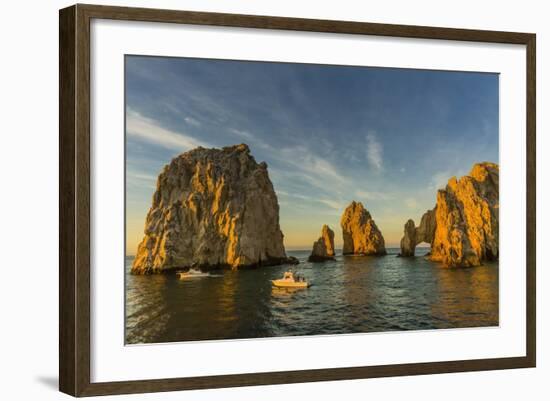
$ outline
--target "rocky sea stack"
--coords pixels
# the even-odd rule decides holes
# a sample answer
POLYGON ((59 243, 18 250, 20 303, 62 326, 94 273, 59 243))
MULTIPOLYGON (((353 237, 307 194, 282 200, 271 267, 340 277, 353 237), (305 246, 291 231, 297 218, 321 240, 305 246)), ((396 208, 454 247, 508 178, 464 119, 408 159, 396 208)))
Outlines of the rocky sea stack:
POLYGON ((335 253, 334 248, 334 233, 328 225, 323 225, 321 233, 321 237, 315 242, 314 241, 312 252, 308 260, 311 262, 321 262, 329 260, 334 260, 335 253))
POLYGON ((279 207, 276 195, 268 175, 266 162, 257 163, 251 155, 247 145, 242 144, 219 149, 207 149, 200 147, 176 157, 160 173, 150 209, 146 218, 143 240, 139 245, 131 271, 136 274, 148 274, 194 266, 205 268, 234 268, 264 266, 285 263, 295 263, 295 258, 287 258, 283 243, 283 236, 279 224, 279 207))
POLYGON ((438 191, 436 204, 435 208, 424 215, 420 226, 413 231, 414 223, 410 219, 405 226, 405 234, 401 242, 401 255, 406 256, 414 256, 414 247, 420 242, 424 241, 431 244, 431 260, 440 262, 450 267, 467 267, 478 266, 484 261, 498 260, 499 252, 499 166, 493 163, 485 162, 475 164, 469 174, 459 179, 452 177, 445 188, 438 191))
POLYGON ((386 255, 385 242, 383 237, 375 222, 368 211, 364 207, 362 203, 353 201, 345 210, 340 221, 343 234, 343 254, 362 255, 386 255))

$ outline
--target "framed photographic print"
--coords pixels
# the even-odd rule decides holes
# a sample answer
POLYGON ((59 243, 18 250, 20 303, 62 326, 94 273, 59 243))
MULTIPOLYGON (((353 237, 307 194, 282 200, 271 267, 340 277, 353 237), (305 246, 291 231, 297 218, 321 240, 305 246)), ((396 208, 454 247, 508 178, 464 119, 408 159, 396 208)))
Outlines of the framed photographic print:
POLYGON ((147 392, 531 367, 535 367, 535 34, 86 5, 76 5, 60 11, 60 391, 76 396, 147 392))

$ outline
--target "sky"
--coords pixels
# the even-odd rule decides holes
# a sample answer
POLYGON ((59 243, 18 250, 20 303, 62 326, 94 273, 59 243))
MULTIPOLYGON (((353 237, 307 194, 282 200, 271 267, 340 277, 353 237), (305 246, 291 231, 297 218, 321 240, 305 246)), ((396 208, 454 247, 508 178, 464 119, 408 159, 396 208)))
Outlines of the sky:
POLYGON ((352 200, 360 201, 370 212, 385 239, 387 247, 398 246, 405 222, 411 217, 418 225, 423 212, 434 207, 437 189, 444 187, 449 178, 467 174, 474 163, 484 161, 499 162, 498 143, 499 85, 498 74, 366 67, 139 56, 126 56, 126 190, 127 254, 133 255, 142 238, 145 219, 160 171, 174 157, 198 146, 218 148, 246 142, 257 162, 265 161, 280 204, 280 222, 286 249, 309 249, 320 234, 322 225, 327 223, 335 232, 336 248, 343 244, 339 222, 342 212, 352 200))

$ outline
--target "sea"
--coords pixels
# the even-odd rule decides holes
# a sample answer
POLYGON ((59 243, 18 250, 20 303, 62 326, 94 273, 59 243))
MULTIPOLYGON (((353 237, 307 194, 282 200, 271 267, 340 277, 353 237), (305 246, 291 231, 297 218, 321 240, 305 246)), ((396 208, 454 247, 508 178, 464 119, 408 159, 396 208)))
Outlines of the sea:
POLYGON ((311 251, 287 251, 288 255, 300 259, 300 265, 285 265, 234 271, 225 270, 212 272, 210 277, 180 280, 175 273, 149 276, 131 275, 130 270, 134 257, 126 257, 125 339, 127 344, 298 336, 417 330, 499 326, 499 272, 498 261, 471 268, 449 268, 423 258, 428 249, 417 249, 415 258, 397 258, 398 248, 389 248, 387 256, 379 257, 338 255, 335 261, 312 263, 306 261, 311 251), (271 280, 280 278, 288 268, 305 277, 312 285, 307 289, 293 290, 273 288, 271 280))

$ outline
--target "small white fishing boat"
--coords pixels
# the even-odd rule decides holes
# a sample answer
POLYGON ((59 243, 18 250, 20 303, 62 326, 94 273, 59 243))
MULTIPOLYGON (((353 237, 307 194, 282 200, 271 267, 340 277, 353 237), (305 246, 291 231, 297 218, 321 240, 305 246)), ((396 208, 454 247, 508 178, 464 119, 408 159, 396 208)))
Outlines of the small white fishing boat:
POLYGON ((196 278, 207 277, 209 276, 209 273, 205 272, 203 272, 199 269, 192 268, 185 272, 178 272, 177 274, 180 280, 196 278))
POLYGON ((304 277, 296 276, 290 271, 286 271, 284 274, 282 279, 272 280, 272 284, 276 287, 281 288, 308 288, 310 285, 304 277))

